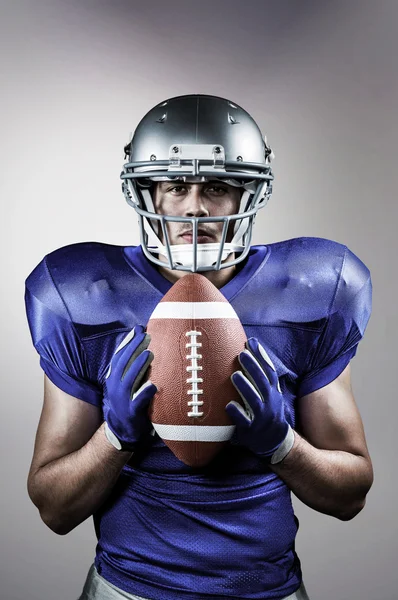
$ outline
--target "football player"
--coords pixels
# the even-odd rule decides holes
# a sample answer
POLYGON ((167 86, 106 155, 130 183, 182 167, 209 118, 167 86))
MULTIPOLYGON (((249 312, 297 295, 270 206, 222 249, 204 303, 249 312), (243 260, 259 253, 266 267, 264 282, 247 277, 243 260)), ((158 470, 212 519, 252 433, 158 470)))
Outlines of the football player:
POLYGON ((66 246, 47 255, 26 280, 26 307, 33 341, 45 374, 44 400, 28 482, 29 493, 44 522, 55 532, 64 536, 92 514, 98 541, 94 563, 90 569, 80 600, 134 598, 158 600, 308 599, 294 542, 299 525, 291 504, 291 491, 310 508, 346 522, 362 511, 374 476, 362 424, 350 384, 350 362, 364 333, 371 311, 371 280, 368 268, 346 246, 327 239, 305 237, 252 247, 252 229, 257 213, 272 195, 272 150, 251 116, 235 103, 214 96, 186 95, 161 102, 142 119, 125 151, 127 160, 121 176, 125 198, 138 214, 141 245, 125 247, 89 242, 66 246), (231 376, 243 403, 228 402, 226 409, 236 429, 233 438, 207 466, 196 470, 180 462, 153 430, 146 412, 157 387, 146 377, 153 356, 145 326, 154 308, 176 280, 190 272, 200 272, 212 282, 232 304, 248 336, 247 349, 239 355, 241 369, 231 376))

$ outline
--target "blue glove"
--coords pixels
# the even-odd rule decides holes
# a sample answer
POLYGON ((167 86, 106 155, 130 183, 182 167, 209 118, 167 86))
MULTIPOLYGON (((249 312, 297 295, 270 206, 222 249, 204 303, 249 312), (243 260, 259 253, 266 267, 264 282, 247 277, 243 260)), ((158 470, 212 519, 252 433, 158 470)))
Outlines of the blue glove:
POLYGON ((234 372, 231 377, 232 382, 243 400, 244 407, 235 401, 229 402, 226 407, 227 414, 235 425, 238 442, 248 448, 260 457, 271 458, 271 463, 275 464, 284 458, 293 445, 294 441, 294 434, 284 415, 284 406, 283 399, 276 370, 271 360, 264 349, 256 338, 250 338, 246 344, 247 349, 240 353, 239 360, 243 370, 234 372))
POLYGON ((153 353, 147 349, 151 338, 139 324, 126 336, 116 350, 105 378, 104 404, 107 410, 105 417, 105 433, 107 438, 117 449, 133 451, 142 435, 150 431, 152 427, 148 414, 149 404, 157 390, 156 386, 149 380, 140 385, 153 358, 153 353))

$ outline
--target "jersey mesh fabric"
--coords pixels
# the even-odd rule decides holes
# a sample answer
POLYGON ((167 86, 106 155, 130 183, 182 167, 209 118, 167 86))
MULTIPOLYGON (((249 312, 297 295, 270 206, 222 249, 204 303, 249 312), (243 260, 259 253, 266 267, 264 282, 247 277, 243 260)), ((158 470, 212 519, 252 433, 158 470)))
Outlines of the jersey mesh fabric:
MULTIPOLYGON (((198 470, 187 467, 174 456, 157 435, 147 435, 123 470, 110 496, 94 517, 98 541, 95 563, 99 573, 114 585, 130 593, 156 600, 190 600, 243 598, 263 600, 283 598, 298 589, 301 581, 300 562, 295 551, 298 522, 294 516, 289 489, 263 462, 232 439, 208 466, 198 470)), ((220 290, 234 307, 249 337, 255 335, 266 349, 277 370, 282 389, 286 418, 294 428, 299 397, 322 387, 337 377, 355 354, 368 322, 371 306, 371 281, 368 269, 348 248, 335 242, 318 238, 298 238, 274 244, 253 247, 248 258, 235 276, 220 290)), ((91 242, 63 247, 47 256, 27 278, 26 305, 33 342, 41 358, 41 364, 48 377, 65 392, 96 405, 106 413, 102 392, 104 374, 116 348, 126 334, 137 324, 146 324, 154 308, 171 285, 144 256, 140 247, 124 248, 91 242)))

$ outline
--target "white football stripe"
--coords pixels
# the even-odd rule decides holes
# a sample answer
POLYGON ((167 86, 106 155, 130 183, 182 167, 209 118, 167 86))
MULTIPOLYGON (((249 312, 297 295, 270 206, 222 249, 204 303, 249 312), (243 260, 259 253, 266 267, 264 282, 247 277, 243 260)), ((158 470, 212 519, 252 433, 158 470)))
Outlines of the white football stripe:
POLYGON ((153 319, 222 319, 226 318, 233 319, 239 319, 231 304, 227 302, 160 302, 156 307, 150 318, 153 319))
POLYGON ((220 442, 229 440, 234 432, 235 425, 218 426, 172 425, 151 423, 160 437, 164 440, 189 442, 193 441, 202 442, 220 442))

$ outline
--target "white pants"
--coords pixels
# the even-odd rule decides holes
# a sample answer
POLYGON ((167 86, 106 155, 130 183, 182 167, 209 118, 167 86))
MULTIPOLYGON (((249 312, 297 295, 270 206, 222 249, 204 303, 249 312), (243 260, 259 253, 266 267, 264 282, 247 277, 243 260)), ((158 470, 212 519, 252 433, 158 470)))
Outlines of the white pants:
MULTIPOLYGON (((150 600, 126 592, 116 587, 99 575, 93 564, 90 568, 84 587, 82 594, 78 600, 121 600, 125 599, 132 600, 150 600)), ((310 600, 305 589, 304 583, 302 583, 299 589, 292 594, 282 599, 283 600, 310 600)))

